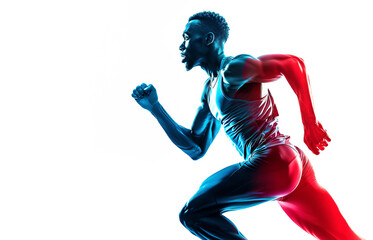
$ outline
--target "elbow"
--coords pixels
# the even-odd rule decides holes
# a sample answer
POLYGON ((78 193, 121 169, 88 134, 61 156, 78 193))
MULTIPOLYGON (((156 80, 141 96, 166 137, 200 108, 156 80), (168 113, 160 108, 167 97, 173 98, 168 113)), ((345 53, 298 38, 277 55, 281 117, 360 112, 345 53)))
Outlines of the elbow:
POLYGON ((190 155, 191 159, 195 161, 199 160, 202 156, 196 155, 190 155))
POLYGON ((199 147, 197 151, 197 148, 196 151, 193 151, 193 153, 187 155, 189 155, 191 159, 195 161, 200 159, 204 156, 206 152, 202 151, 199 147))
POLYGON ((189 154, 189 157, 194 161, 196 161, 203 157, 204 154, 196 153, 192 153, 194 154, 189 154))

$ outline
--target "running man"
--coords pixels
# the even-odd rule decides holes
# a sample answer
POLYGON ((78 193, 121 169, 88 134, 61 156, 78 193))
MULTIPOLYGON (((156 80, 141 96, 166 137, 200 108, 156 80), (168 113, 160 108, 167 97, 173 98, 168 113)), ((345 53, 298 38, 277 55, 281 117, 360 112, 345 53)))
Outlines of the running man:
POLYGON ((229 27, 223 17, 213 12, 201 12, 190 17, 183 34, 184 40, 180 46, 182 60, 188 71, 197 66, 201 67, 209 77, 205 83, 200 106, 190 130, 178 125, 169 115, 158 101, 156 90, 153 85, 142 84, 133 90, 132 96, 141 107, 150 111, 160 124, 172 142, 194 160, 201 158, 206 152, 222 126, 229 137, 243 158, 242 162, 226 167, 206 179, 196 193, 180 212, 180 221, 190 232, 202 239, 246 239, 233 223, 223 215, 224 212, 246 208, 269 201, 276 200, 288 216, 300 227, 318 239, 329 240, 350 240, 361 239, 349 227, 329 193, 317 183, 311 164, 301 149, 290 143, 289 137, 279 132, 277 122, 278 112, 270 92, 263 83, 273 82, 284 76, 297 96, 299 102, 304 130, 304 141, 310 150, 317 155, 328 146, 330 139, 323 127, 317 120, 314 112, 308 75, 302 59, 291 55, 267 55, 257 58, 244 54, 233 57, 226 57, 224 53, 224 45, 228 38, 229 27))

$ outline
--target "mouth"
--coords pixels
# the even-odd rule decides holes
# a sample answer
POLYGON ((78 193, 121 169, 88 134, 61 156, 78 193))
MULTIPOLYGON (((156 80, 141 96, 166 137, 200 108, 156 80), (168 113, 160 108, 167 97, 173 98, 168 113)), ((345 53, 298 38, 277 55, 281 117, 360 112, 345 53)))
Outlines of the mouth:
POLYGON ((181 55, 182 59, 182 63, 185 63, 187 58, 185 54, 185 53, 182 52, 181 55))

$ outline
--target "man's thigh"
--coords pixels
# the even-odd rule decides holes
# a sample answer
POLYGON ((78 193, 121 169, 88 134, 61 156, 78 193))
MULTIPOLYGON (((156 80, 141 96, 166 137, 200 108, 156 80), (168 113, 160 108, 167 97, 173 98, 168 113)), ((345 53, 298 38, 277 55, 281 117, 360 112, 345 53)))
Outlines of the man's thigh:
POLYGON ((253 179, 255 172, 249 170, 240 164, 234 164, 217 172, 206 179, 201 185, 198 191, 190 200, 187 205, 190 210, 195 211, 206 211, 212 214, 216 213, 220 213, 232 210, 236 210, 250 207, 276 198, 272 196, 264 196, 262 192, 260 192, 260 185, 253 179))

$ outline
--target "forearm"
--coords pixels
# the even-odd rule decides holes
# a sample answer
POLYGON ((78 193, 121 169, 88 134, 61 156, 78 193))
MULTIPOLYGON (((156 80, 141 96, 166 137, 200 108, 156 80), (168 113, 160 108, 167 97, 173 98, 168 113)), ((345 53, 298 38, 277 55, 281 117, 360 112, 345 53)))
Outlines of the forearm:
POLYGON ((315 123, 316 119, 315 115, 310 84, 309 80, 303 60, 299 58, 294 56, 290 56, 284 63, 281 68, 282 73, 285 77, 293 90, 297 96, 299 102, 301 113, 303 125, 310 123, 315 123))
POLYGON ((159 123, 166 133, 172 142, 179 148, 193 159, 196 160, 201 153, 201 149, 198 145, 193 139, 191 135, 191 131, 186 129, 175 122, 165 110, 159 102, 157 102, 150 111, 154 117, 158 120, 159 123))

